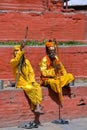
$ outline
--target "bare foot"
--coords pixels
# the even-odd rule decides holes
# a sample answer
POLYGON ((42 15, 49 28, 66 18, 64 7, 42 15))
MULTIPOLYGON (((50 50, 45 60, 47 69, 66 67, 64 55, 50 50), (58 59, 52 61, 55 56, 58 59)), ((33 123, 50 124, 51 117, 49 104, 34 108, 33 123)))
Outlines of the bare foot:
POLYGON ((38 114, 44 114, 44 112, 40 109, 35 109, 35 111, 34 112, 38 114))

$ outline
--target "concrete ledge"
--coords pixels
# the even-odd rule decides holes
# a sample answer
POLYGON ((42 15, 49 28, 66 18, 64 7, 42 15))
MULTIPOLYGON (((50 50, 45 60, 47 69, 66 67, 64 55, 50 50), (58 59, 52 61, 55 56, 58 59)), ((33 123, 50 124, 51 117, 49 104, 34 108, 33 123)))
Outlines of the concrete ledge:
MULTIPOLYGON (((12 126, 17 125, 23 122, 28 121, 34 120, 35 116, 34 113, 31 112, 29 102, 26 97, 24 91, 20 89, 16 89, 10 88, 12 89, 6 89, 0 90, 0 127, 7 126, 12 126)), ((65 96, 64 95, 63 104, 63 108, 61 110, 62 118, 72 119, 75 118, 87 117, 87 105, 78 106, 77 105, 81 99, 84 99, 85 103, 87 104, 87 87, 72 87, 72 93, 73 91, 76 95, 76 97, 71 99, 69 97, 65 96)), ((45 112, 45 114, 40 116, 39 118, 41 122, 45 122, 55 120, 53 119, 58 119, 59 117, 58 99, 57 93, 56 95, 51 89, 50 89, 43 87, 42 88, 43 96, 43 100, 42 105, 45 112)))

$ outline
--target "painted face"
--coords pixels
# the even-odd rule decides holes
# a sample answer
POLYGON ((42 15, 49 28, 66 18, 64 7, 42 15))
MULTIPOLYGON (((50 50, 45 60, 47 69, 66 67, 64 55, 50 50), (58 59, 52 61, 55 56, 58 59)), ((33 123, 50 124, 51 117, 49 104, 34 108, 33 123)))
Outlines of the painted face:
POLYGON ((15 58, 19 50, 14 50, 13 54, 14 56, 15 58))
POLYGON ((14 48, 13 54, 15 58, 18 52, 19 50, 20 52, 20 45, 15 45, 14 48))
POLYGON ((48 54, 51 59, 54 59, 56 54, 56 49, 53 45, 52 47, 49 47, 48 50, 49 53, 48 54))

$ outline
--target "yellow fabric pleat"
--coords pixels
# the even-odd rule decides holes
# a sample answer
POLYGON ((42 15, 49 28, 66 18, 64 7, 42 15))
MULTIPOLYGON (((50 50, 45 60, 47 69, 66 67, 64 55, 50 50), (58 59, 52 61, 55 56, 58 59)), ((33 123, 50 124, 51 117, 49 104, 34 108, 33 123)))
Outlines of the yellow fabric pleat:
MULTIPOLYGON (((42 100, 42 92, 41 87, 35 80, 35 75, 32 67, 29 61, 30 60, 25 59, 25 63, 23 65, 21 71, 20 69, 20 73, 18 81, 17 88, 22 88, 25 92, 28 98, 30 99, 31 103, 31 109, 33 110, 38 102, 38 104, 41 104, 42 100)), ((11 59, 11 61, 10 61, 13 71, 13 73, 16 80, 16 77, 18 73, 18 68, 21 56, 25 53, 22 51, 18 51, 18 52, 15 58, 11 59)))
POLYGON ((48 65, 48 61, 50 61, 49 57, 45 56, 41 61, 39 65, 40 65, 41 77, 41 83, 43 83, 45 85, 50 85, 51 89, 55 92, 58 93, 59 97, 59 99, 62 103, 62 87, 69 84, 70 82, 74 80, 74 78, 72 74, 71 73, 67 73, 66 70, 63 65, 56 56, 56 60, 58 60, 58 64, 60 64, 60 66, 61 66, 59 71, 57 72, 60 72, 56 74, 54 69, 53 66, 52 67, 49 63, 48 65))

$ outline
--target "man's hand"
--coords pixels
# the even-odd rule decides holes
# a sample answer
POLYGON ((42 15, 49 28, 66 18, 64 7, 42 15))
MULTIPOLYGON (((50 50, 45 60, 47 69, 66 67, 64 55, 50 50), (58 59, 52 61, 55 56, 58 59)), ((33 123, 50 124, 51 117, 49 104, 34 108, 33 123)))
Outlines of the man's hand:
POLYGON ((54 70, 55 68, 55 73, 57 74, 61 68, 60 64, 56 64, 58 65, 55 65, 54 70))
POLYGON ((25 42, 22 42, 20 48, 20 50, 24 49, 24 48, 26 44, 25 42))
POLYGON ((60 64, 57 64, 56 67, 56 69, 60 70, 61 68, 60 64))

